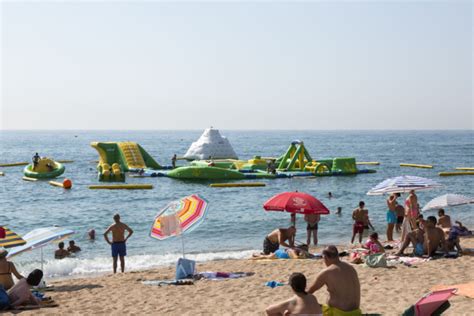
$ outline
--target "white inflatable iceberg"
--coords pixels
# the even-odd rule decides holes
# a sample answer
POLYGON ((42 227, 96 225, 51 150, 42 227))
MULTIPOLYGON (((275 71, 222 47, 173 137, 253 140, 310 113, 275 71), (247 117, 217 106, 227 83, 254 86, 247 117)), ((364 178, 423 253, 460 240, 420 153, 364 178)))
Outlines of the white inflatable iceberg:
POLYGON ((227 138, 220 135, 219 130, 211 128, 206 129, 197 141, 192 143, 184 156, 184 158, 191 160, 198 160, 209 159, 210 156, 213 159, 239 159, 227 138))

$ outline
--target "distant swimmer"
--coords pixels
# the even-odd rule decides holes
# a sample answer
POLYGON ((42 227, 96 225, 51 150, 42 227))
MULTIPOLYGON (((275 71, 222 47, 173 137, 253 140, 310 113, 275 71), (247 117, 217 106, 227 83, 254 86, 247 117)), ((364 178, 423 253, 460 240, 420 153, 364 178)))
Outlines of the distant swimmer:
POLYGON ((96 233, 94 229, 90 229, 88 232, 89 241, 90 240, 95 240, 96 233))
POLYGON ((64 242, 60 242, 58 245, 58 249, 54 252, 55 259, 63 259, 69 256, 69 252, 65 249, 64 248, 64 242))
POLYGON ((337 215, 341 215, 342 213, 342 207, 337 207, 337 209, 335 213, 337 215))
POLYGON ((113 272, 116 273, 117 267, 117 258, 120 257, 121 269, 122 274, 125 269, 126 243, 127 241, 133 233, 133 231, 127 224, 120 222, 120 214, 115 214, 113 218, 115 223, 108 227, 104 234, 105 239, 111 246, 113 261, 113 272), (110 241, 108 235, 111 231, 112 235, 112 241, 110 241), (128 233, 127 237, 125 237, 125 231, 129 232, 128 233))
POLYGON ((328 198, 333 198, 333 196, 332 192, 328 192, 328 198))
POLYGON ((69 242, 69 247, 67 249, 68 252, 71 253, 75 253, 81 251, 81 248, 76 245, 75 246, 75 242, 76 241, 72 240, 70 241, 69 242))

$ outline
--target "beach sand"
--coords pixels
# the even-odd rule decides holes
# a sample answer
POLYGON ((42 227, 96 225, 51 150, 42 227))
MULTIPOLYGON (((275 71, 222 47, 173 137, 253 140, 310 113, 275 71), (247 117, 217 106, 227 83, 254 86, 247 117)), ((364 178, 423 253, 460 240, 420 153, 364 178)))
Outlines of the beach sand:
MULTIPOLYGON (((151 286, 142 284, 141 280, 174 279, 175 267, 168 267, 147 271, 138 271, 88 278, 63 280, 50 282, 56 289, 47 293, 58 303, 59 307, 22 312, 22 314, 108 314, 199 315, 263 315, 265 309, 268 305, 290 297, 292 294, 290 286, 282 286, 273 289, 264 285, 267 281, 274 280, 286 282, 291 272, 303 272, 310 283, 324 266, 323 260, 266 260, 262 261, 244 260, 227 260, 198 263, 197 271, 254 272, 255 275, 238 279, 228 279, 220 281, 204 280, 196 281, 194 285, 170 286, 151 286)), ((364 313, 379 313, 385 315, 399 315, 437 284, 453 284, 466 283, 474 280, 473 264, 474 256, 463 256, 456 259, 439 259, 421 263, 411 267, 399 264, 392 268, 369 268, 362 265, 354 265, 361 281, 361 308, 364 313)), ((443 315, 474 315, 474 299, 456 295, 450 299, 451 306, 443 315)), ((315 293, 320 303, 325 302, 328 294, 324 288, 315 293)), ((474 248, 474 237, 462 241, 462 247, 474 248)))

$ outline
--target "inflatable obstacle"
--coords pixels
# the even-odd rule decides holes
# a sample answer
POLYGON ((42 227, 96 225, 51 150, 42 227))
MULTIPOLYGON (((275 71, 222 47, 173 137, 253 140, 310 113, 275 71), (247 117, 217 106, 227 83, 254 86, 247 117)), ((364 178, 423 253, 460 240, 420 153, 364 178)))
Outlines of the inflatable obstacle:
POLYGON ((458 170, 461 170, 474 171, 474 167, 458 167, 454 169, 458 170))
POLYGON ((72 187, 72 181, 68 179, 64 179, 64 181, 63 182, 49 181, 49 184, 53 186, 65 188, 63 189, 71 189, 72 187))
POLYGON ((457 172, 441 172, 440 171, 439 176, 455 176, 470 175, 474 175, 474 171, 461 171, 457 172))
POLYGON ((380 165, 380 162, 356 162, 356 165, 380 165))
POLYGON ((249 182, 247 183, 215 183, 208 185, 211 187, 216 187, 220 188, 227 187, 263 187, 267 185, 265 183, 257 182, 249 182))
POLYGON ((431 165, 416 164, 406 163, 400 163, 401 168, 402 167, 406 167, 423 168, 431 169, 434 167, 431 165))
POLYGON ((152 169, 157 170, 162 168, 140 145, 134 142, 92 142, 91 146, 96 149, 99 154, 99 160, 97 168, 99 181, 121 182, 125 181, 125 172, 143 169, 152 169))
POLYGON ((89 189, 98 189, 117 190, 124 189, 128 190, 145 189, 153 189, 153 185, 149 184, 119 184, 115 185, 93 185, 89 186, 89 189))
POLYGON ((24 166, 30 164, 27 162, 18 162, 16 163, 10 163, 0 164, 0 167, 9 167, 20 166, 24 166))
POLYGON ((59 176, 64 173, 65 169, 64 165, 51 159, 46 157, 41 157, 38 161, 37 165, 29 164, 24 168, 23 172, 25 176, 30 178, 45 179, 50 179, 55 178, 59 176))
POLYGON ((34 182, 39 180, 37 178, 33 178, 25 176, 21 178, 25 181, 27 181, 34 182))

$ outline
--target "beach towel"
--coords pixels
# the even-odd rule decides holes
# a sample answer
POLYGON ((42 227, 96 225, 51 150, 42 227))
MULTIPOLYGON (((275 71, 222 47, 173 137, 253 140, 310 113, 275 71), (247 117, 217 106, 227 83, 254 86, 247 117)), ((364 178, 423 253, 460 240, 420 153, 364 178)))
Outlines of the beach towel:
POLYGON ((456 293, 454 294, 465 296, 474 299, 474 281, 470 281, 472 282, 462 284, 448 285, 441 285, 443 284, 433 286, 431 289, 432 291, 436 291, 454 288, 457 289, 456 293))
POLYGON ((193 277, 196 279, 201 279, 218 280, 233 279, 245 277, 250 276, 254 274, 253 272, 234 272, 236 273, 229 272, 231 273, 223 272, 200 272, 193 277))
POLYGON ((194 284, 194 280, 190 279, 183 279, 181 280, 152 280, 142 281, 142 284, 146 285, 157 286, 177 285, 192 285, 194 284))

